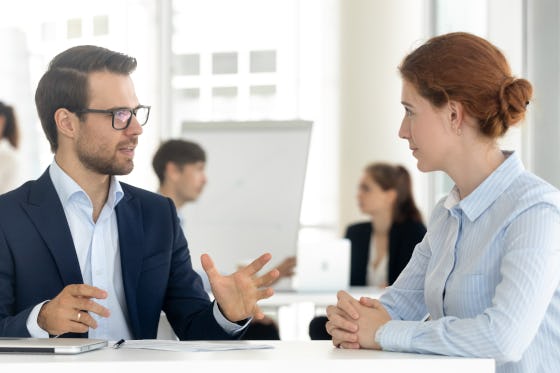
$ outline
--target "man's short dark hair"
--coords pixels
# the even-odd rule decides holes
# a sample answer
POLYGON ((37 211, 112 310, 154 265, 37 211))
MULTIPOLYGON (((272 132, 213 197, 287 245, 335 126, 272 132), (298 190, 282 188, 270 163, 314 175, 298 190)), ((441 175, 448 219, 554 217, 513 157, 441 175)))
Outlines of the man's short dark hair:
POLYGON ((88 75, 93 72, 105 71, 117 74, 129 75, 136 69, 137 63, 136 59, 127 55, 104 48, 91 45, 84 45, 70 48, 54 57, 50 63, 47 70, 39 82, 35 95, 35 99, 38 113, 43 129, 51 147, 51 151, 55 152, 58 147, 58 141, 56 124, 54 118, 54 113, 61 108, 65 108, 72 112, 87 108, 89 102, 88 75))
POLYGON ((205 152, 201 146, 195 142, 179 139, 175 139, 166 141, 160 145, 153 158, 152 166, 161 184, 165 181, 165 170, 167 163, 171 162, 181 167, 187 164, 191 164, 199 162, 206 162, 206 156, 205 152))

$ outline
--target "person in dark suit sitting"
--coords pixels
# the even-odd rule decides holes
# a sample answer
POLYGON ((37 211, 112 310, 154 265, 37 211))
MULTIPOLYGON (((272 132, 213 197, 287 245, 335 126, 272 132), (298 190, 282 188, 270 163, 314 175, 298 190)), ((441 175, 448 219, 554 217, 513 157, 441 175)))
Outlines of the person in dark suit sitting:
MULTIPOLYGON (((415 203, 412 192, 411 179, 409 173, 403 166, 384 163, 373 163, 366 167, 360 182, 357 197, 360 209, 364 213, 371 216, 371 221, 354 224, 349 226, 346 231, 345 237, 351 241, 351 271, 350 286, 368 286, 385 287, 392 284, 407 264, 417 243, 421 241, 426 232, 420 212, 415 203)), ((331 339, 325 328, 327 316, 317 316, 310 322, 309 331, 311 339, 331 339)))
POLYGON ((202 265, 209 279, 216 302, 210 302, 199 275, 193 270, 188 246, 171 199, 119 182, 115 176, 132 172, 135 149, 151 108, 140 104, 130 75, 136 67, 136 59, 104 48, 89 45, 70 48, 54 58, 39 83, 35 97, 40 120, 55 158, 42 176, 0 197, 0 337, 86 337, 111 340, 156 338, 161 311, 165 312, 174 331, 180 339, 199 340, 235 339, 240 337, 252 318, 264 317, 256 302, 272 295, 274 291, 268 286, 279 276, 276 268, 263 275, 257 274, 272 256, 265 254, 230 276, 221 276, 208 254, 201 257, 202 265))

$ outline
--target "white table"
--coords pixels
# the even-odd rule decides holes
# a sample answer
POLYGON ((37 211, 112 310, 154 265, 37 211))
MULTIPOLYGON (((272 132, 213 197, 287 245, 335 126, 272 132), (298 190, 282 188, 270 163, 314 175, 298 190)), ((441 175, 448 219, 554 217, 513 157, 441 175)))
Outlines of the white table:
MULTIPOLYGON (((308 331, 309 323, 314 316, 325 314, 325 308, 329 305, 334 305, 337 301, 336 292, 305 292, 283 291, 275 291, 275 294, 270 298, 259 301, 259 305, 263 311, 276 320, 279 326, 280 334, 282 340, 309 340, 308 331)), ((382 293, 384 289, 372 287, 352 287, 347 290, 353 297, 367 296, 373 298, 378 298, 382 293)))
MULTIPOLYGON (((309 323, 314 316, 324 314, 326 306, 336 304, 336 292, 301 292, 276 290, 274 295, 270 298, 259 301, 259 305, 263 311, 274 319, 278 323, 281 339, 287 341, 293 341, 298 340, 302 341, 309 340, 308 329, 309 323)), ((372 287, 352 287, 347 290, 353 297, 368 296, 374 298, 379 297, 384 289, 372 287)), ((175 335, 172 330, 164 314, 162 312, 158 332, 158 339, 176 339, 175 335)), ((209 293, 210 298, 213 299, 212 293, 209 293)))
MULTIPOLYGON (((334 305, 337 301, 336 292, 302 292, 277 290, 272 297, 259 301, 259 305, 262 307, 272 308, 299 303, 303 303, 307 302, 312 303, 319 308, 323 308, 329 305, 334 305)), ((356 298, 363 296, 367 296, 373 298, 377 298, 382 294, 383 290, 382 288, 372 287, 351 287, 346 291, 356 298)))
POLYGON ((266 373, 271 372, 300 372, 304 369, 311 368, 318 372, 362 372, 366 371, 377 372, 399 372, 430 373, 448 372, 459 373, 473 372, 482 373, 494 372, 494 361, 490 359, 459 358, 430 355, 406 354, 364 350, 344 350, 334 348, 329 341, 294 341, 290 342, 248 341, 238 341, 234 343, 255 343, 272 345, 274 349, 258 350, 242 350, 211 352, 183 352, 117 349, 107 348, 101 350, 70 356, 0 354, 0 368, 4 372, 76 373, 141 372, 159 373, 164 372, 195 372, 199 373, 216 372, 266 373))

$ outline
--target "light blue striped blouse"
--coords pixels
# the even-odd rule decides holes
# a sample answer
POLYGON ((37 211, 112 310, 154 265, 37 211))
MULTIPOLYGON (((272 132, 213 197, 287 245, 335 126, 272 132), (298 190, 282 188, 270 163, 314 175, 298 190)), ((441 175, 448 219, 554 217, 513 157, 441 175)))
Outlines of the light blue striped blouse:
POLYGON ((417 246, 408 265, 397 280, 380 299, 393 319, 379 329, 375 338, 384 350, 426 353, 472 357, 488 357, 496 360, 496 372, 559 372, 560 365, 560 191, 526 171, 516 154, 505 153, 508 157, 475 191, 460 201, 456 188, 434 208, 425 238, 417 246), (429 321, 421 322, 428 313, 431 317, 429 321))

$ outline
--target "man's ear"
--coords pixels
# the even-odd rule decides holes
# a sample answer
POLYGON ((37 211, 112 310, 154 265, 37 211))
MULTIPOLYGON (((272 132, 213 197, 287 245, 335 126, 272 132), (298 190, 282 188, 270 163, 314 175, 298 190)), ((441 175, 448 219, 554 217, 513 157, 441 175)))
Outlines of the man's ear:
POLYGON ((78 124, 79 120, 73 113, 68 110, 64 108, 60 108, 55 111, 54 116, 55 122, 59 133, 66 137, 73 138, 75 137, 77 122, 78 124))
POLYGON ((173 181, 177 180, 179 176, 181 171, 180 167, 176 164, 170 161, 168 161, 165 166, 165 175, 166 175, 165 179, 173 181))

